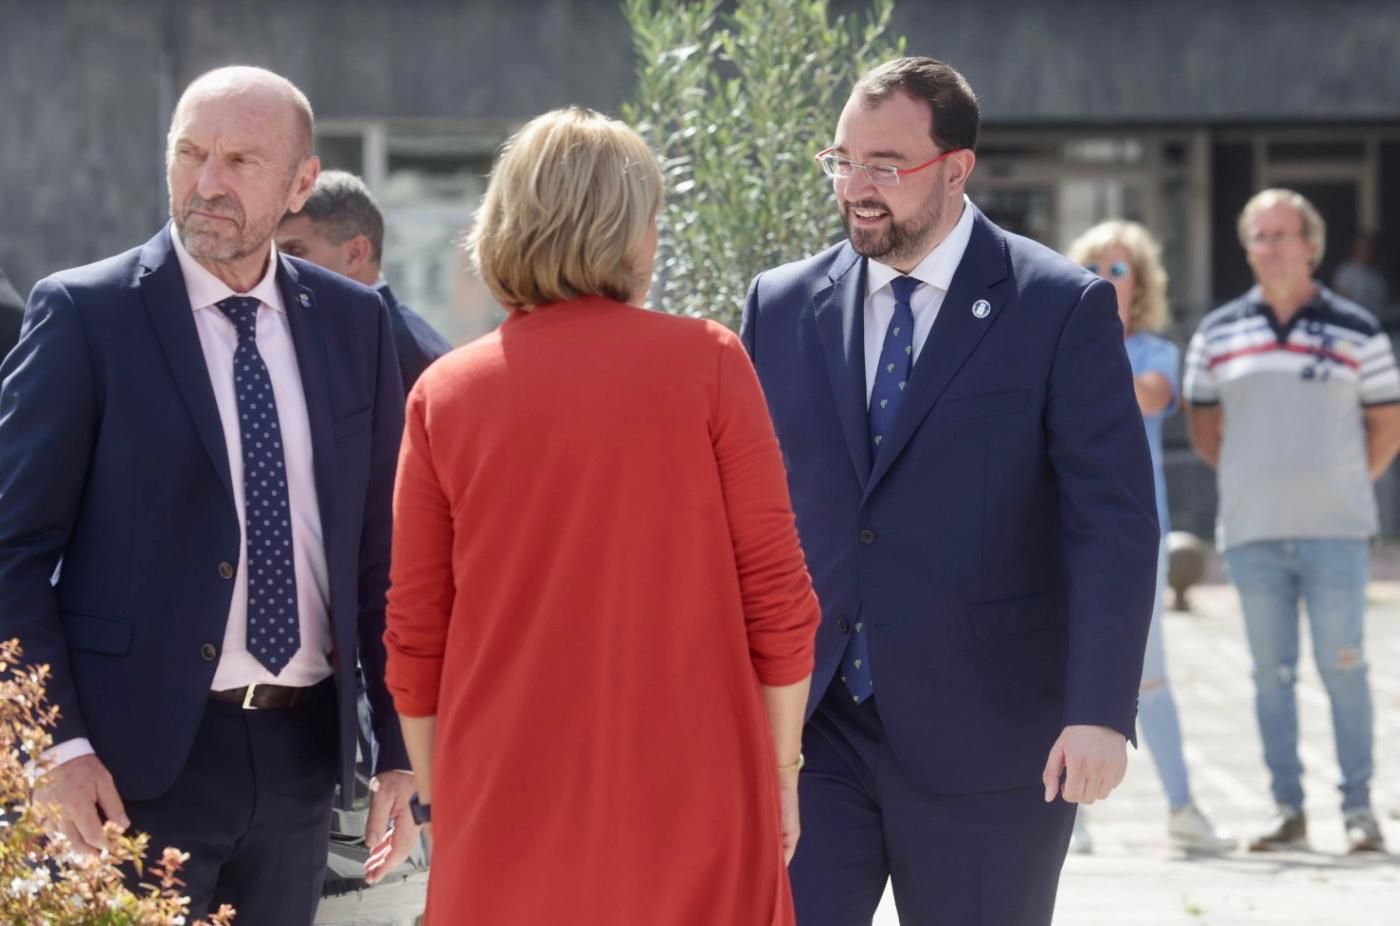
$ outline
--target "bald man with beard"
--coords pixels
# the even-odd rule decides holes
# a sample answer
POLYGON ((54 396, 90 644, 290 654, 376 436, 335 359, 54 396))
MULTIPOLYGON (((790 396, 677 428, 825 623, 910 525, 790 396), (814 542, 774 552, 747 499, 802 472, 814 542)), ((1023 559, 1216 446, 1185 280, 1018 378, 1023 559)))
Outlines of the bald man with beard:
POLYGON ((402 425, 403 393, 386 306, 374 290, 277 252, 272 239, 281 216, 302 206, 317 177, 311 106, 296 86, 269 71, 237 66, 208 72, 189 85, 173 113, 166 160, 171 222, 144 245, 98 263, 57 273, 34 287, 22 337, 0 371, 0 638, 19 637, 30 660, 51 666, 49 696, 62 712, 35 799, 59 807, 58 831, 80 852, 102 849, 104 820, 151 834, 153 848, 174 845, 192 855, 184 873, 193 916, 232 903, 242 924, 308 926, 314 917, 326 864, 330 813, 337 780, 347 799, 355 754, 355 668, 362 666, 374 711, 378 781, 369 835, 390 863, 407 855, 417 834, 408 805, 414 784, 383 680, 383 620, 388 571, 392 483, 402 425))

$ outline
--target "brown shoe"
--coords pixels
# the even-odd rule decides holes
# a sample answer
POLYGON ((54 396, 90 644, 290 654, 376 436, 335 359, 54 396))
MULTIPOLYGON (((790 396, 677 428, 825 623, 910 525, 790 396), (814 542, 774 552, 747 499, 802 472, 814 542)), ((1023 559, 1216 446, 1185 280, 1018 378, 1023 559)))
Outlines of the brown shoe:
POLYGON ((1349 853, 1385 852, 1384 836, 1381 832, 1378 821, 1370 808, 1362 808, 1346 812, 1344 822, 1349 853))
POLYGON ((1279 804, 1264 831, 1250 840, 1248 848, 1250 852, 1263 852, 1293 849, 1307 849, 1308 843, 1306 817, 1301 808, 1279 804))

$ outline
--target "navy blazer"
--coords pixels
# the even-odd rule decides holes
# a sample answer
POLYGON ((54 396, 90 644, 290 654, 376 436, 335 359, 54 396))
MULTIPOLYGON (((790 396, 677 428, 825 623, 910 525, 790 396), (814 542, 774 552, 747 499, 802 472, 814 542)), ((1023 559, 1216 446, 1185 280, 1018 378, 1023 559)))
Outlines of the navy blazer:
MULTIPOLYGON (((50 665, 49 697, 62 711, 55 740, 87 736, 125 799, 153 799, 169 788, 185 763, 206 703, 228 617, 234 583, 225 575, 239 555, 241 526, 235 512, 225 441, 187 292, 167 226, 145 245, 104 261, 55 274, 37 284, 30 299, 20 341, 0 370, 0 638, 19 637, 28 661, 50 665)), ((390 548, 392 487, 403 420, 403 396, 386 307, 373 290, 302 261, 282 257, 277 268, 309 414, 317 492, 325 549, 339 719, 342 794, 348 801, 355 749, 355 673, 357 653, 368 683, 381 769, 409 767, 384 680, 383 624, 390 548)))
POLYGON ((872 460, 866 414, 863 318, 866 264, 847 243, 759 275, 750 286, 741 332, 762 381, 785 459, 801 539, 823 611, 808 716, 831 683, 855 621, 867 624, 876 696, 889 744, 904 769, 929 792, 961 793, 1033 786, 1039 779, 1050 748, 1065 724, 1112 726, 1132 739, 1145 640, 1152 608, 1159 539, 1149 450, 1135 397, 1113 287, 1042 246, 1002 231, 976 212, 972 237, 914 369, 894 431, 872 460), (984 318, 972 309, 984 299, 984 318))
POLYGON ((388 307, 393 338, 405 395, 409 392, 416 381, 431 363, 451 350, 451 344, 422 317, 408 306, 398 301, 387 283, 380 283, 376 288, 388 307))

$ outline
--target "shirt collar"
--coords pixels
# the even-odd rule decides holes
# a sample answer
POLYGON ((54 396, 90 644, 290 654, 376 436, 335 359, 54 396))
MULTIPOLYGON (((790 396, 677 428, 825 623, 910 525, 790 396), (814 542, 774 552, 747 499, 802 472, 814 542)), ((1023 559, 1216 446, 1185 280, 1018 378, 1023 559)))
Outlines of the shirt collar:
MULTIPOLYGON (((964 255, 970 239, 973 227, 973 209, 969 198, 965 194, 962 203, 962 214, 954 227, 944 239, 907 275, 946 293, 950 286, 954 274, 964 255)), ((904 274, 892 267, 872 259, 867 262, 867 298, 889 284, 893 279, 904 274)))
MULTIPOLYGON (((1326 307, 1331 296, 1331 291, 1319 281, 1314 278, 1313 283, 1314 292, 1311 298, 1293 315, 1294 319, 1307 315, 1312 315, 1326 307)), ((1254 312, 1276 317, 1274 307, 1267 302, 1263 296, 1262 287, 1256 282, 1246 294, 1246 300, 1254 312)))
POLYGON ((280 290, 276 282, 276 271, 278 263, 278 253, 274 245, 270 243, 270 257, 266 272, 258 283, 246 293, 236 293, 225 283, 200 264, 186 249, 173 222, 170 231, 173 246, 184 278, 191 309, 196 311, 214 306, 219 302, 231 296, 247 296, 255 298, 276 311, 285 312, 280 290))

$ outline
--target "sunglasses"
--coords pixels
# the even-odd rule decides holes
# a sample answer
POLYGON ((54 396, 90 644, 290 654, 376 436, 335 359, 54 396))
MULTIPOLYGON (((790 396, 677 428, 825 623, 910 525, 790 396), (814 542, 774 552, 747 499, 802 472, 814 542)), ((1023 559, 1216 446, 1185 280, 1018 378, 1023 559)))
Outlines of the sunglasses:
POLYGON ((1087 271, 1101 276, 1106 275, 1113 279, 1124 279, 1129 273, 1131 268, 1126 261, 1118 260, 1102 269, 1098 263, 1090 262, 1083 265, 1087 271))

